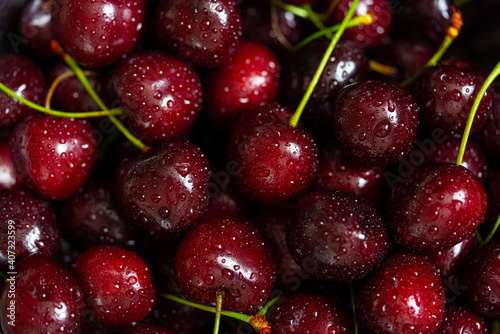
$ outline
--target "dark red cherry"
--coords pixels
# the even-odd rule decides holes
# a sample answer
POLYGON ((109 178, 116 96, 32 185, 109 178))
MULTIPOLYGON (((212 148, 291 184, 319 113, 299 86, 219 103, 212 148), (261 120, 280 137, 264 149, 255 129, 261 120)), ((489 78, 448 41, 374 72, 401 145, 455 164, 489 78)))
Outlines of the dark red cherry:
MULTIPOLYGON (((369 74, 368 59, 364 50, 356 47, 354 43, 345 41, 338 43, 331 56, 304 110, 303 118, 306 123, 315 129, 331 131, 329 127, 335 107, 337 96, 346 85, 359 81, 367 79, 369 74)), ((295 108, 299 103, 307 89, 328 46, 330 40, 320 39, 300 49, 289 58, 283 65, 280 89, 283 103, 295 108)))
POLYGON ((151 146, 174 139, 185 133, 193 123, 200 109, 203 95, 199 78, 189 65, 168 54, 157 51, 142 52, 130 56, 118 64, 113 70, 112 81, 113 88, 126 115, 130 126, 135 135, 151 146))
MULTIPOLYGON (((0 82, 16 93, 16 94, 37 104, 42 104, 45 95, 46 87, 45 79, 39 67, 31 60, 25 56, 13 54, 0 54, 0 82)), ((35 110, 0 91, 0 130, 4 131, 12 128, 19 120, 28 115, 37 113, 35 110)))
POLYGON ((465 239, 484 219, 487 203, 485 190, 478 179, 467 168, 447 163, 437 163, 417 168, 415 172, 401 182, 396 184, 391 196, 386 204, 389 232, 397 243, 413 250, 426 253, 434 252, 448 248, 465 239))
POLYGON ((211 182, 210 187, 210 198, 206 214, 205 214, 203 219, 206 219, 218 217, 248 217, 251 210, 251 205, 237 190, 233 183, 224 184, 220 187, 211 182))
POLYGON ((486 155, 494 161, 500 161, 500 90, 497 88, 494 94, 493 108, 483 127, 477 132, 475 137, 476 141, 480 144, 486 155))
MULTIPOLYGON (((368 25, 363 25, 361 24, 356 27, 349 28, 345 30, 343 37, 355 43, 357 47, 373 47, 388 35, 391 29, 392 23, 392 10, 390 1, 386 0, 361 0, 358 5, 354 13, 354 17, 371 13, 374 18, 374 22, 368 25)), ((353 0, 340 0, 330 16, 329 21, 332 25, 341 23, 347 13, 353 2, 353 0)))
POLYGON ((473 255, 468 263, 462 271, 461 281, 464 286, 464 294, 469 305, 477 312, 481 315, 489 318, 498 319, 500 316, 500 283, 498 279, 499 275, 500 261, 500 240, 491 241, 491 242, 473 255))
POLYGON ((257 311, 268 299, 275 281, 275 263, 269 249, 257 229, 248 222, 239 218, 215 218, 208 220, 202 221, 189 231, 183 239, 177 251, 174 264, 175 280, 182 294, 188 299, 205 304, 215 305, 216 293, 220 291, 224 292, 222 307, 226 309, 246 313, 257 311))
POLYGON ((257 109, 251 110, 241 116, 234 127, 230 141, 229 157, 230 161, 235 161, 239 171, 234 176, 236 185, 242 194, 252 201, 260 204, 269 205, 283 203, 294 199, 304 193, 314 178, 317 168, 318 161, 316 145, 311 135, 305 130, 291 127, 288 123, 288 119, 284 120, 280 119, 280 114, 284 115, 287 109, 277 104, 272 104, 257 109))
POLYGON ((20 16, 19 27, 20 34, 23 39, 24 45, 30 54, 35 57, 44 60, 52 60, 56 57, 52 52, 50 44, 50 40, 54 38, 54 34, 52 29, 51 0, 30 0, 25 6, 20 16))
POLYGON ((54 255, 59 251, 61 243, 61 234, 56 215, 55 209, 50 202, 44 200, 27 191, 17 190, 4 190, 0 192, 0 216, 3 222, 0 226, 0 239, 2 244, 6 246, 0 249, 0 270, 6 271, 10 263, 9 260, 19 261, 31 254, 38 253, 50 256, 54 255), (13 248, 6 247, 14 241, 13 248))
POLYGON ((451 304, 447 304, 445 316, 441 327, 437 334, 488 334, 491 330, 488 320, 480 316, 464 303, 455 303, 451 304))
POLYGON ((416 138, 418 123, 418 106, 410 93, 402 87, 382 81, 369 81, 349 86, 343 90, 339 97, 333 119, 333 126, 335 134, 341 145, 358 161, 365 164, 386 166, 399 161, 410 151, 416 138))
POLYGON ((53 0, 52 5, 52 21, 53 31, 56 39, 67 53, 71 55, 74 59, 88 67, 97 68, 107 67, 115 63, 127 54, 134 50, 139 41, 145 17, 145 0, 98 0, 94 1, 78 0, 53 0))
POLYGON ((236 52, 242 35, 242 26, 240 12, 234 0, 163 0, 159 5, 155 17, 157 39, 160 46, 187 59, 191 62, 201 67, 212 68, 222 65, 231 59, 236 52))
POLYGON ((277 58, 264 46, 254 42, 242 42, 232 59, 223 65, 207 73, 204 78, 205 96, 205 106, 210 117, 219 128, 230 130, 241 112, 273 102, 277 98, 280 70, 280 65, 277 58))
POLYGON ((433 265, 423 256, 410 253, 395 253, 384 259, 379 267, 366 278, 357 290, 355 300, 357 321, 366 333, 398 334, 402 333, 413 334, 431 334, 437 332, 443 320, 445 312, 445 301, 441 279, 433 265))
POLYGON ((485 182, 485 189, 488 199, 488 203, 485 222, 480 227, 483 232, 484 230, 486 234, 490 233, 497 220, 500 215, 500 169, 497 168, 489 173, 487 178, 485 182))
POLYGON ((313 183, 314 189, 329 190, 339 190, 366 198, 378 204, 384 200, 385 194, 389 194, 386 180, 384 176, 386 168, 378 166, 369 166, 360 163, 354 160, 341 148, 339 143, 331 137, 323 139, 318 142, 319 157, 318 172, 313 183))
POLYGON ((198 221, 202 218, 206 211, 208 203, 208 189, 210 168, 203 152, 197 146, 185 141, 175 141, 155 148, 146 153, 131 159, 125 159, 117 169, 117 184, 119 201, 124 211, 132 221, 147 230, 171 237, 180 237, 198 221))
POLYGON ((123 331, 122 334, 174 334, 173 332, 165 328, 158 325, 146 324, 139 323, 139 324, 132 326, 131 326, 123 331))
POLYGON ((340 304, 333 300, 322 295, 309 293, 297 293, 288 297, 279 305, 273 311, 269 319, 272 334, 331 333, 338 333, 343 334, 354 333, 354 325, 351 315, 340 304))
POLYGON ((39 254, 34 254, 20 261, 16 266, 16 274, 12 283, 3 285, 0 294, 0 303, 1 307, 0 320, 3 334, 25 334, 30 333, 37 334, 48 333, 63 334, 80 333, 84 323, 86 307, 82 291, 74 277, 58 263, 46 256, 39 254))
MULTIPOLYGON (((462 69, 457 67, 445 65, 438 65, 440 66, 431 67, 424 71, 424 72, 415 83, 414 94, 416 100, 421 108, 420 120, 424 126, 431 130, 437 128, 443 129, 448 134, 462 134, 465 128, 466 122, 477 94, 485 80, 484 76, 478 72, 468 69, 462 69)), ((482 99, 478 109, 471 129, 471 133, 475 133, 483 126, 491 111, 492 107, 494 90, 490 87, 482 99)))
POLYGON ((62 229, 73 242, 79 245, 84 249, 99 245, 113 245, 126 248, 133 248, 137 243, 140 234, 125 215, 119 205, 117 197, 116 185, 111 180, 94 180, 84 186, 78 193, 62 202, 60 208, 60 216, 62 229))
POLYGON ((15 170, 10 154, 8 141, 0 141, 0 190, 7 189, 21 189, 25 187, 19 176, 15 170))
POLYGON ((128 250, 113 246, 98 246, 89 249, 77 256, 72 266, 72 270, 83 291, 87 305, 92 316, 96 321, 106 327, 115 327, 126 326, 143 319, 150 313, 155 302, 156 292, 151 271, 149 265, 133 251, 128 250))
POLYGON ((371 203, 360 197, 337 191, 320 191, 307 194, 297 202, 286 230, 286 238, 289 250, 293 258, 306 271, 320 278, 337 282, 350 282, 358 279, 366 275, 378 265, 388 251, 388 234, 380 213, 371 203))
POLYGON ((91 126, 87 121, 64 118, 58 118, 40 114, 36 114, 25 118, 17 124, 11 133, 9 140, 9 148, 14 166, 21 179, 34 191, 44 197, 53 200, 60 200, 73 194, 88 180, 97 155, 97 143, 91 126))

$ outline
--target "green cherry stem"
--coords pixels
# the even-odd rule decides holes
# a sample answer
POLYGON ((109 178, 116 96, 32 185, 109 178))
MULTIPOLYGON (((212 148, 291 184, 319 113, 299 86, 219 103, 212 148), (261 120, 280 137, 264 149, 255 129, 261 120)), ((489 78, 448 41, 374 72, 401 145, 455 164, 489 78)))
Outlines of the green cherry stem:
POLYGON ((350 283, 349 286, 349 290, 351 302, 353 316, 354 324, 354 334, 358 334, 358 326, 356 317, 356 313, 354 297, 354 293, 352 283, 350 283))
POLYGON ((277 7, 279 7, 284 10, 292 13, 296 16, 306 19, 308 19, 309 18, 309 14, 307 10, 301 7, 285 3, 280 0, 273 0, 277 7))
POLYGON ((276 297, 265 304, 258 313, 264 315, 266 315, 269 309, 279 300, 280 300, 280 297, 276 297))
POLYGON ((492 229, 484 241, 481 242, 479 248, 481 248, 489 243, 489 242, 493 237, 497 230, 500 224, 500 215, 499 215, 492 229))
POLYGON ((13 91, 0 82, 0 90, 13 98, 30 107, 40 112, 54 116, 58 117, 75 118, 103 117, 104 116, 118 116, 122 114, 121 108, 109 109, 101 111, 81 112, 69 112, 59 111, 51 109, 46 108, 24 98, 18 95, 13 91))
POLYGON ((481 101, 484 95, 491 84, 496 78, 500 73, 500 61, 486 79, 477 95, 469 115, 464 132, 461 143, 458 155, 456 162, 457 166, 462 164, 465 151, 470 132, 475 115, 481 101))
MULTIPOLYGON (((76 76, 89 94, 92 98, 102 110, 109 110, 106 105, 95 91, 82 70, 77 62, 68 54, 64 51, 57 41, 53 40, 51 42, 52 51, 56 54, 62 57, 68 66, 72 69, 76 76)), ((147 151, 151 148, 144 144, 131 133, 123 124, 119 119, 112 115, 113 116, 108 116, 110 120, 121 133, 133 144, 137 147, 143 152, 147 151)))
POLYGON ((320 30, 322 30, 326 28, 322 21, 322 19, 312 8, 310 4, 304 4, 303 7, 307 12, 308 13, 308 17, 313 24, 320 30))
POLYGON ((224 292, 220 291, 219 290, 216 294, 216 314, 214 327, 213 334, 218 334, 219 332, 220 322, 221 316, 222 304, 225 294, 224 292))
POLYGON ((347 26, 348 21, 352 18, 356 9, 359 0, 354 0, 345 17, 341 23, 339 28, 336 32, 329 45, 307 89, 294 114, 289 122, 290 126, 296 127, 303 111, 325 68, 335 47, 340 39, 347 26))
POLYGON ((490 333, 495 334, 500 334, 500 320, 494 320, 492 323, 492 332, 490 333))

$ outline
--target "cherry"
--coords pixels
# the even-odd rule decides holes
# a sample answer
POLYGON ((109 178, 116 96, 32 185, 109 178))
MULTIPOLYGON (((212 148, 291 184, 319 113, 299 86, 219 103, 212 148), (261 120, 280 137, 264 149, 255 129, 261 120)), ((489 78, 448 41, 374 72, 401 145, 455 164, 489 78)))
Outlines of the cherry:
POLYGON ((313 183, 314 188, 320 190, 339 190, 366 198, 378 204, 380 204, 385 198, 384 194, 388 193, 388 189, 384 174, 387 170, 383 167, 377 166, 368 166, 355 161, 342 149, 337 141, 333 137, 321 139, 318 143, 319 157, 318 172, 313 183))
POLYGON ((217 192, 211 194, 208 206, 207 211, 203 218, 206 219, 218 217, 248 217, 251 211, 251 205, 237 190, 233 183, 228 183, 226 186, 219 188, 217 192))
MULTIPOLYGON (((478 72, 468 69, 463 69, 447 65, 440 65, 426 69, 415 83, 414 95, 421 108, 421 122, 429 129, 439 128, 443 130, 448 134, 462 133, 465 128, 466 121, 478 92, 485 80, 484 76, 478 72)), ((491 112, 494 92, 493 88, 489 88, 482 99, 478 109, 472 126, 471 133, 477 132, 483 125, 491 112)))
POLYGON ((0 239, 5 246, 0 251, 0 270, 7 270, 10 258, 8 249, 15 251, 15 260, 19 261, 31 254, 38 253, 50 256, 54 255, 59 251, 61 242, 61 234, 56 216, 56 211, 51 203, 42 199, 27 191, 17 190, 4 190, 0 192, 0 216, 4 222, 0 225, 0 239), (6 248, 12 239, 11 234, 15 232, 14 237, 15 247, 11 248, 6 248), (9 226, 8 221, 11 221, 13 225, 9 226))
POLYGON ((242 42, 232 59, 223 65, 207 73, 204 79, 206 100, 205 105, 210 117, 217 126, 223 129, 230 130, 240 113, 252 108, 265 105, 275 100, 278 94, 278 87, 280 71, 280 65, 276 57, 264 46, 254 42, 242 42))
POLYGON ((87 305, 93 318, 105 327, 116 327, 125 326, 144 319, 151 311, 154 304, 156 291, 154 286, 152 274, 148 264, 134 252, 114 246, 98 246, 89 249, 77 256, 72 266, 72 270, 83 291, 87 305))
POLYGON ((88 179, 97 155, 97 144, 92 127, 85 121, 37 114, 25 118, 18 123, 12 131, 9 140, 10 152, 14 166, 21 179, 32 189, 42 196, 52 200, 60 200, 74 194, 88 179))
MULTIPOLYGON (((368 59, 364 50, 358 48, 351 42, 340 42, 334 50, 303 112, 303 119, 311 128, 322 130, 329 130, 337 96, 346 85, 359 81, 367 79, 369 71, 368 64, 368 59)), ((283 102, 292 107, 296 107, 304 94, 329 44, 328 39, 320 39, 294 52, 283 65, 281 83, 280 88, 283 102)))
POLYGON ((95 1, 77 0, 68 1, 62 0, 53 0, 52 5, 52 26, 55 37, 67 53, 71 55, 74 59, 88 67, 97 68, 107 67, 115 63, 127 54, 134 50, 139 41, 145 16, 145 0, 99 0, 95 1))
POLYGON ((238 171, 234 177, 237 186, 241 193, 253 202, 268 205, 283 203, 294 199, 304 193, 313 180, 316 172, 318 161, 316 145, 312 137, 307 131, 291 127, 287 122, 291 113, 289 109, 277 104, 272 104, 249 111, 240 117, 234 127, 230 138, 229 159, 235 162, 238 167, 238 171))
POLYGON ((367 82, 359 83, 346 87, 342 92, 339 97, 333 119, 334 132, 341 145, 358 161, 365 164, 386 166, 402 160, 412 147, 416 137, 418 124, 418 106, 410 93, 402 87, 382 81, 369 81, 367 82))
POLYGON ((455 303, 451 304, 448 304, 446 308, 446 313, 441 327, 437 334, 456 334, 460 333, 475 334, 485 334, 490 333, 491 328, 487 320, 477 314, 469 307, 462 303, 455 303))
POLYGON ((337 282, 350 282, 358 279, 366 275, 377 266, 386 254, 388 249, 388 235, 380 212, 369 202, 357 196, 337 191, 321 191, 307 194, 297 202, 286 230, 286 238, 289 250, 293 258, 306 271, 320 278, 337 282))
POLYGON ((354 333, 354 327, 352 319, 350 315, 343 307, 333 300, 321 295, 310 293, 297 293, 286 298, 272 313, 269 320, 271 325, 271 334, 314 333, 354 333))
POLYGON ((14 168, 10 154, 9 149, 8 141, 0 141, 0 190, 7 189, 21 189, 25 187, 23 183, 16 172, 14 168))
POLYGON ((177 138, 188 130, 193 123, 200 109, 203 95, 200 80, 195 72, 185 63, 170 55, 157 51, 147 51, 131 55, 121 62, 113 69, 112 82, 113 88, 124 111, 128 118, 128 122, 135 135, 149 145, 156 145, 177 138))
POLYGON ((109 180, 94 180, 85 185, 78 193, 62 202, 60 208, 60 214, 61 224, 64 231, 73 242, 79 245, 84 249, 99 245, 113 245, 126 248, 131 248, 135 247, 138 240, 138 231, 131 224, 119 205, 117 198, 117 193, 115 184, 109 180))
POLYGON ((213 218, 199 223, 185 235, 176 253, 174 262, 175 280, 182 294, 188 299, 205 304, 215 305, 216 292, 224 292, 222 305, 224 309, 247 313, 257 311, 267 301, 275 281, 275 263, 269 249, 257 229, 244 219, 236 218, 213 218))
POLYGON ((52 27, 51 2, 50 0, 30 0, 25 6, 20 16, 19 25, 19 30, 26 48, 31 55, 43 60, 51 60, 55 58, 50 46, 50 40, 54 38, 52 27))
POLYGON ((173 332, 167 329, 157 325, 145 324, 136 324, 138 325, 131 326, 127 329, 122 332, 122 334, 174 334, 173 332))
POLYGON ((437 163, 417 168, 412 174, 401 182, 396 184, 386 205, 389 231, 396 243, 417 251, 427 253, 434 252, 448 248, 465 239, 483 221, 486 210, 487 201, 485 191, 478 179, 467 168, 447 163, 437 163))
MULTIPOLYGON (((31 60, 25 56, 12 54, 0 54, 0 82, 12 90, 18 95, 40 105, 45 94, 46 86, 45 79, 39 67, 31 60)), ((16 100, 8 96, 0 91, 0 130, 4 131, 12 128, 19 120, 28 115, 37 113, 36 111, 16 100)))
POLYGON ((188 0, 162 0, 155 14, 156 36, 160 46, 185 58, 191 62, 201 67, 212 68, 222 65, 231 59, 236 52, 242 35, 242 26, 240 12, 234 0, 214 0, 210 1, 188 0))
POLYGON ((63 334, 70 333, 80 333, 84 323, 86 307, 82 291, 74 277, 58 263, 46 256, 39 254, 35 254, 21 260, 16 266, 16 274, 13 282, 15 294, 10 293, 11 283, 3 285, 0 294, 0 304, 2 308, 0 319, 2 329, 4 334, 53 333, 63 334), (8 316, 13 312, 8 309, 9 305, 14 305, 15 320, 8 316))
POLYGON ((371 273, 361 284, 357 290, 355 300, 357 320, 366 333, 388 333, 429 334, 437 332, 443 320, 445 312, 445 304, 443 288, 440 277, 432 264, 424 256, 406 252, 398 252, 390 255, 383 260, 380 266, 371 273))

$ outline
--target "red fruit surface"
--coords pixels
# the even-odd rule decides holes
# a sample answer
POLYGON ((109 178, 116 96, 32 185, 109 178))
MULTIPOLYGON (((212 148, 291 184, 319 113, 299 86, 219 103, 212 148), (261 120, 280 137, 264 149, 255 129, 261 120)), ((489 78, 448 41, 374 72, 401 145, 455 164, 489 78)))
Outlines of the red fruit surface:
POLYGON ((0 141, 0 190, 5 189, 21 189, 25 187, 23 183, 16 172, 10 155, 9 149, 9 145, 7 140, 3 141, 0 141))
POLYGON ((451 304, 448 304, 446 308, 446 314, 438 334, 488 334, 491 330, 488 320, 480 316, 464 303, 455 303, 451 304))

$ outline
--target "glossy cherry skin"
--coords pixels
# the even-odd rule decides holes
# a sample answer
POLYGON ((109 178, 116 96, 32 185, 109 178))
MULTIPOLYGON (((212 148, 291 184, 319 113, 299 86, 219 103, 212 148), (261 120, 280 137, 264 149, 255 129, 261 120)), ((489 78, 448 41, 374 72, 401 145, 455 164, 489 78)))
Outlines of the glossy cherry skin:
MULTIPOLYGON (((42 104, 46 89, 46 82, 44 76, 38 66, 31 60, 25 56, 13 54, 2 54, 0 57, 0 81, 6 86, 18 95, 31 101, 37 104, 42 104)), ((0 130, 9 130, 20 120, 28 115, 37 113, 35 110, 0 91, 0 130)))
POLYGON ((124 111, 128 118, 128 122, 134 134, 149 145, 156 145, 176 138, 185 133, 193 123, 200 110, 203 96, 200 79, 189 65, 168 54, 157 51, 142 52, 130 56, 118 64, 113 70, 112 81, 113 88, 124 111))
POLYGON ((277 98, 280 72, 280 65, 277 58, 263 45, 253 42, 242 42, 232 59, 223 65, 207 73, 204 79, 205 94, 206 98, 204 103, 208 113, 213 122, 220 128, 230 130, 241 112, 273 102, 277 98))
POLYGON ((122 210, 118 202, 117 196, 116 185, 111 180, 94 180, 85 185, 78 193, 62 202, 60 208, 60 215, 61 225, 66 235, 75 243, 79 245, 84 249, 99 245, 113 245, 126 248, 133 248, 136 244, 140 236, 140 234, 125 215, 122 210))
POLYGON ((20 261, 16 266, 15 285, 15 294, 13 299, 9 292, 10 284, 3 285, 0 294, 0 304, 2 308, 0 321, 4 334, 22 334, 31 333, 35 334, 50 333, 65 334, 70 333, 79 334, 84 324, 86 307, 82 291, 75 278, 59 264, 50 258, 40 254, 34 254, 20 261), (11 320, 8 316, 10 312, 7 308, 15 302, 15 326, 8 325, 11 320))
POLYGON ((143 319, 150 313, 155 302, 156 292, 151 271, 149 265, 133 251, 128 250, 113 246, 98 246, 89 249, 77 256, 72 266, 72 270, 83 291, 88 308, 96 321, 106 327, 116 327, 125 326, 143 319))
POLYGON ((10 255, 9 249, 15 252, 15 261, 19 261, 30 254, 37 253, 43 254, 49 256, 53 256, 59 251, 61 243, 61 233, 56 215, 56 211, 51 203, 36 196, 29 191, 15 190, 4 190, 0 192, 0 215, 5 223, 0 225, 0 240, 5 247, 0 250, 0 270, 6 271, 9 263, 10 255), (6 247, 12 240, 13 235, 15 238, 15 247, 11 249, 6 247), (13 225, 9 227, 8 221, 14 221, 13 225))
POLYGON ((127 54, 134 50, 139 41, 145 17, 145 0, 99 0, 95 1, 77 0, 54 0, 52 4, 52 21, 53 31, 56 39, 67 53, 71 55, 74 59, 88 67, 97 68, 107 67, 115 63, 127 54))
POLYGON ((0 141, 0 190, 7 189, 21 189, 25 187, 23 183, 18 175, 15 170, 10 154, 8 141, 0 141))
POLYGON ((14 166, 21 179, 34 191, 44 197, 51 200, 60 200, 73 194, 88 180, 97 155, 97 142, 94 136, 94 132, 90 124, 83 120, 60 118, 38 114, 25 118, 17 124, 10 134, 9 143, 9 148, 14 166))
POLYGON ((391 235, 397 243, 413 250, 425 253, 434 252, 448 248, 465 239, 484 220, 487 204, 487 200, 485 190, 477 178, 467 168, 447 163, 438 163, 418 168, 413 174, 396 185, 386 205, 389 231, 391 235))
POLYGON ((206 214, 204 215, 204 219, 219 217, 248 217, 252 207, 248 200, 242 196, 232 182, 223 187, 215 187, 212 182, 209 189, 211 189, 209 202, 206 214))
POLYGON ((163 0, 159 5, 155 17, 155 23, 158 43, 162 47, 181 56, 196 65, 207 68, 213 68, 224 64, 234 56, 241 40, 242 30, 241 16, 235 1, 229 0, 200 1, 195 0, 163 0))
POLYGON ((271 334, 314 333, 354 333, 354 327, 352 317, 343 307, 333 300, 319 294, 307 293, 297 293, 288 297, 274 309, 269 318, 271 329, 271 334))
POLYGON ((341 145, 358 161, 363 164, 386 166, 399 161, 411 150, 417 133, 418 121, 418 106, 410 93, 402 87, 382 81, 369 81, 349 86, 343 90, 339 97, 333 119, 333 126, 335 134, 341 145))
POLYGON ((444 320, 441 327, 437 334, 488 334, 491 330, 488 320, 480 316, 469 307, 462 303, 447 304, 444 320))
POLYGON ((124 330, 121 334, 174 334, 173 332, 163 327, 157 325, 145 324, 140 323, 129 328, 124 330))
POLYGON ((202 218, 206 211, 208 203, 208 189, 210 168, 203 152, 193 144, 186 141, 176 141, 154 148, 147 153, 134 158, 124 160, 117 169, 116 179, 120 204, 125 212, 133 222, 149 231, 159 233, 166 237, 180 237, 198 221, 202 218))
MULTIPOLYGON (((361 0, 358 5, 354 13, 354 17, 371 13, 374 17, 374 22, 369 25, 363 25, 361 24, 356 27, 349 28, 345 30, 343 37, 355 43, 357 47, 372 47, 376 45, 389 34, 392 24, 391 3, 387 0, 361 0)), ((329 20, 331 25, 341 23, 352 4, 353 0, 341 0, 334 9, 329 20)))
POLYGON ((188 299, 205 304, 215 305, 216 292, 221 291, 225 294, 222 304, 222 308, 245 313, 254 312, 261 308, 268 298, 275 282, 275 262, 267 245, 257 229, 244 219, 236 218, 214 218, 201 222, 188 232, 182 241, 176 253, 174 263, 175 281, 183 295, 188 299))
MULTIPOLYGON (((470 69, 462 69, 457 67, 446 65, 440 65, 426 69, 415 83, 414 95, 421 108, 421 122, 429 129, 439 128, 444 130, 447 134, 462 133, 465 128, 466 122, 475 99, 485 79, 485 77, 480 73, 470 69)), ((492 107, 494 90, 490 86, 480 103, 471 128, 471 133, 475 133, 483 126, 491 111, 492 107)))
POLYGON ((500 284, 498 279, 500 263, 500 240, 494 240, 482 248, 472 256, 462 271, 461 282, 465 287, 464 294, 469 305, 479 314, 486 317, 496 319, 500 318, 500 284))
POLYGON ((393 254, 384 259, 379 267, 372 272, 361 284, 356 293, 355 300, 357 320, 366 333, 389 334, 389 333, 426 334, 436 333, 441 325, 445 312, 445 302, 443 288, 440 277, 432 264, 422 256, 411 253, 402 252, 393 254))
POLYGON ((376 267, 387 253, 388 249, 388 234, 380 213, 371 203, 360 197, 337 191, 320 191, 307 194, 298 201, 291 216, 290 224, 286 227, 286 238, 289 250, 293 258, 306 271, 320 278, 337 282, 351 282, 364 276, 376 267))
POLYGON ((312 136, 305 130, 291 127, 286 120, 280 119, 280 114, 284 115, 283 111, 288 109, 276 104, 272 104, 257 109, 251 110, 241 116, 234 127, 230 138, 229 159, 235 162, 238 167, 238 172, 234 177, 236 185, 241 193, 252 202, 265 205, 278 204, 293 200, 305 192, 307 188, 311 183, 316 173, 318 161, 317 148, 312 136))
POLYGON ((50 45, 50 40, 54 38, 51 21, 52 21, 51 10, 51 0, 30 0, 25 6, 20 16, 19 27, 19 31, 21 35, 25 40, 25 46, 31 55, 42 60, 52 60, 57 57, 52 52, 50 45))

